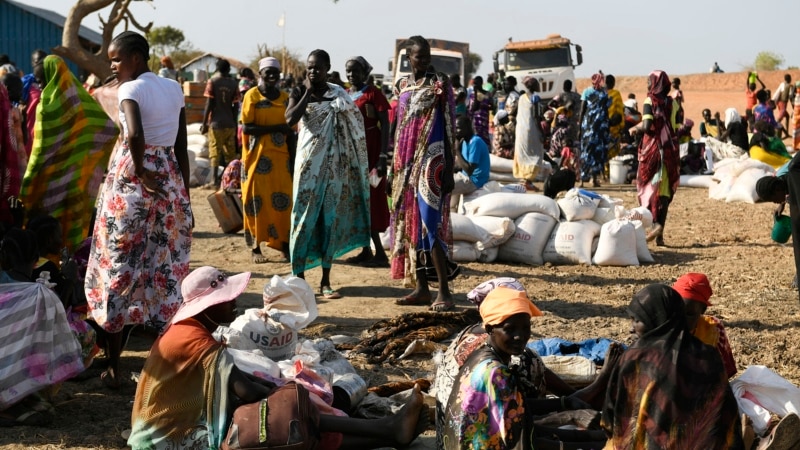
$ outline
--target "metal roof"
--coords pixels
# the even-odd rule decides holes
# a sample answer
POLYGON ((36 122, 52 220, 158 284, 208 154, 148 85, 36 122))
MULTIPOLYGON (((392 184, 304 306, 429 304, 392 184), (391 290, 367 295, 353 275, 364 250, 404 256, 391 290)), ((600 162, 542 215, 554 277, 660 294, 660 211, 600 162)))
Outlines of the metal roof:
MULTIPOLYGON (((66 19, 65 17, 52 11, 27 5, 16 1, 8 0, 0 0, 0 1, 4 1, 12 5, 37 16, 54 24, 63 29, 66 19)), ((97 45, 102 45, 103 39, 101 34, 84 26, 80 26, 79 33, 79 37, 80 37, 97 45)))

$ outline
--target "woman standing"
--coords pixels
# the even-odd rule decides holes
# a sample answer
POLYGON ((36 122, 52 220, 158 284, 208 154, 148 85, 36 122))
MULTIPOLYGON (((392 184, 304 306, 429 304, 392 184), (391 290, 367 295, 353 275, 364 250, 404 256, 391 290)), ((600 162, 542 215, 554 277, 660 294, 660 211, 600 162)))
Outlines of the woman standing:
POLYGON ((19 155, 13 142, 10 117, 12 108, 6 88, 0 82, 0 224, 10 227, 18 220, 12 212, 10 200, 17 198, 20 192, 21 174, 19 168, 19 155))
POLYGON ((635 294, 628 308, 632 321, 631 333, 638 335, 638 340, 623 355, 611 375, 602 416, 601 425, 610 436, 606 449, 744 449, 737 403, 729 384, 720 355, 714 347, 705 344, 692 335, 688 327, 682 298, 676 291, 666 285, 652 284, 635 294))
POLYGON ((527 189, 538 191, 533 183, 540 169, 544 154, 544 139, 541 124, 542 120, 539 112, 540 98, 538 94, 540 87, 537 79, 531 76, 527 76, 522 80, 527 92, 520 97, 517 116, 517 125, 515 131, 515 137, 513 174, 515 178, 525 180, 527 189))
POLYGON ((608 156, 608 150, 611 139, 609 129, 609 119, 608 110, 611 105, 611 101, 604 87, 604 77, 601 71, 591 77, 592 86, 586 89, 582 95, 581 126, 581 186, 591 178, 594 187, 600 187, 598 176, 603 172, 608 156))
POLYGON ((667 74, 661 70, 651 72, 648 79, 648 95, 643 104, 643 122, 638 128, 644 133, 639 147, 637 185, 639 203, 649 209, 654 219, 654 228, 647 234, 648 242, 655 239, 657 245, 664 246, 663 231, 670 203, 679 184, 679 152, 674 133, 674 125, 671 120, 674 100, 668 97, 670 82, 667 74))
POLYGON ((447 75, 430 72, 430 45, 423 36, 411 36, 407 50, 412 70, 411 74, 398 80, 395 87, 398 99, 392 185, 392 242, 391 271, 393 279, 404 279, 406 285, 415 286, 415 291, 395 302, 401 305, 429 305, 432 299, 425 267, 431 259, 439 281, 438 296, 431 306, 431 310, 442 311, 452 309, 454 305, 447 281, 447 266, 452 244, 452 233, 450 227, 450 194, 454 186, 453 169, 454 161, 453 150, 455 121, 453 93, 447 75))
POLYGON ((127 324, 145 324, 161 330, 168 324, 181 304, 180 283, 188 273, 193 220, 188 187, 189 171, 183 94, 179 84, 157 76, 148 69, 149 45, 145 37, 127 30, 113 39, 108 50, 112 71, 121 82, 118 93, 120 105, 120 120, 123 125, 125 141, 110 167, 102 194, 97 203, 97 216, 85 282, 85 290, 92 317, 109 333, 108 344, 109 368, 102 376, 108 387, 120 386, 119 359, 122 348, 122 327, 127 324))
POLYGON ((286 122, 285 115, 289 95, 278 88, 281 68, 277 58, 267 57, 259 61, 260 82, 256 88, 251 89, 244 94, 241 115, 243 127, 242 178, 241 182, 244 217, 244 235, 246 243, 252 251, 252 259, 255 264, 267 263, 267 258, 261 253, 260 244, 265 241, 267 246, 281 252, 285 261, 289 256, 289 235, 292 205, 292 170, 287 139, 293 132, 286 122))
POLYGON ((468 115, 472 121, 474 133, 485 141, 487 146, 491 146, 491 142, 489 132, 489 115, 492 108, 493 99, 491 93, 485 90, 482 77, 476 76, 473 80, 473 88, 469 97, 467 107, 468 115))
POLYGON ((306 270, 321 265, 320 295, 327 299, 341 298, 340 294, 331 287, 330 272, 334 259, 355 249, 369 245, 369 188, 367 178, 367 154, 362 117, 345 90, 336 84, 327 82, 331 57, 323 50, 314 50, 307 57, 307 79, 292 91, 285 116, 289 126, 299 124, 298 145, 294 168, 293 190, 294 200, 291 216, 290 254, 293 274, 303 279, 306 270))
POLYGON ((370 184, 370 212, 371 236, 375 249, 374 257, 369 246, 364 247, 359 255, 351 258, 347 262, 358 263, 364 266, 389 268, 389 263, 378 233, 385 232, 389 225, 389 212, 386 194, 386 177, 387 154, 389 135, 389 119, 388 114, 389 104, 384 95, 373 84, 366 84, 366 80, 373 68, 361 55, 346 61, 346 74, 351 86, 349 93, 352 99, 362 114, 364 121, 370 177, 381 177, 377 185, 370 184))

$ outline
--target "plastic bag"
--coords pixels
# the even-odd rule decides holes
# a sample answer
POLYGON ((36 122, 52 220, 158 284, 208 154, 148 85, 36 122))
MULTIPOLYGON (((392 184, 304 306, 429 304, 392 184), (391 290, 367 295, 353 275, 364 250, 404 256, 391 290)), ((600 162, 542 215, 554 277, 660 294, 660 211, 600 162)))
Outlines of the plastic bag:
POLYGON ((285 279, 276 274, 265 287, 263 291, 265 310, 272 319, 297 331, 304 328, 318 317, 318 311, 313 291, 305 280, 291 275, 285 279))
POLYGON ((750 366, 736 379, 731 381, 730 384, 736 398, 740 411, 746 414, 752 419, 754 429, 759 435, 763 435, 767 430, 770 420, 771 412, 782 417, 789 413, 800 414, 800 389, 776 373, 764 366, 750 366))

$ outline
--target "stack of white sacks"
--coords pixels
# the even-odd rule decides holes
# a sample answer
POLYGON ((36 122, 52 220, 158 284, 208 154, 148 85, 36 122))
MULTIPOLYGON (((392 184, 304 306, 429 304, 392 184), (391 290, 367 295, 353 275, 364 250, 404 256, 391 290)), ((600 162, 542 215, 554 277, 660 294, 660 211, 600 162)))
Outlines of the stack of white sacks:
MULTIPOLYGON (((489 180, 504 183, 516 183, 521 181, 513 176, 513 160, 507 159, 491 154, 490 155, 490 171, 489 180)), ((545 180, 547 176, 553 172, 552 166, 549 162, 542 160, 540 163, 540 168, 534 181, 540 182, 545 180)))
POLYGON ((208 137, 200 132, 200 123, 187 124, 187 140, 188 156, 190 168, 190 176, 189 185, 193 187, 200 186, 212 181, 211 171, 209 158, 208 137))
POLYGON ((713 163, 714 175, 680 175, 680 186, 685 187, 707 188, 709 192, 709 198, 724 201, 728 203, 734 202, 755 203, 759 200, 755 190, 756 183, 761 177, 775 175, 775 170, 772 166, 751 158, 745 154, 740 157, 719 159, 713 163))
POLYGON ((576 264, 620 266, 633 266, 654 261, 647 247, 645 230, 652 226, 652 216, 646 208, 625 209, 620 200, 577 189, 573 189, 557 201, 539 194, 528 194, 518 185, 501 186, 492 182, 480 190, 465 198, 460 208, 450 216, 454 242, 453 259, 459 262, 488 262, 499 261, 532 265, 553 264, 576 264))

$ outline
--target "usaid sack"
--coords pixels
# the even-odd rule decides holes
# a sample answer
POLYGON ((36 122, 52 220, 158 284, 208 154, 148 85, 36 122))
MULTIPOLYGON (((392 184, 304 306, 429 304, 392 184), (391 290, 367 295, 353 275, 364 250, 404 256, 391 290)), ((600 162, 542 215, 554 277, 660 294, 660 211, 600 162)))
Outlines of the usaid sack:
POLYGON ((590 198, 579 193, 578 189, 574 188, 567 192, 564 198, 558 200, 557 202, 562 214, 567 221, 573 221, 591 219, 594 217, 598 205, 590 198))
POLYGON ((542 265, 544 262, 542 258, 542 253, 545 246, 556 223, 555 219, 548 215, 537 213, 525 213, 515 221, 516 230, 512 237, 505 243, 501 246, 497 258, 502 261, 522 263, 533 265, 542 265))
POLYGON ((600 225, 593 221, 589 220, 582 220, 574 222, 559 222, 553 230, 543 252, 543 258, 545 262, 549 262, 553 264, 592 264, 592 255, 591 251, 593 239, 600 233, 600 225))
POLYGON ((636 231, 634 225, 628 221, 615 220, 604 224, 601 228, 600 237, 597 249, 592 261, 594 264, 604 266, 638 266, 639 262, 637 257, 636 244, 636 231))
POLYGON ((537 212, 548 215, 557 220, 560 215, 560 210, 556 202, 552 199, 543 195, 535 194, 521 194, 506 192, 499 192, 485 195, 472 201, 465 203, 464 207, 467 215, 480 216, 508 217, 515 220, 523 214, 530 212, 537 212))

